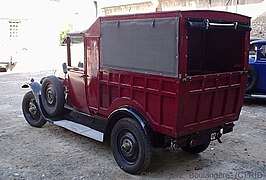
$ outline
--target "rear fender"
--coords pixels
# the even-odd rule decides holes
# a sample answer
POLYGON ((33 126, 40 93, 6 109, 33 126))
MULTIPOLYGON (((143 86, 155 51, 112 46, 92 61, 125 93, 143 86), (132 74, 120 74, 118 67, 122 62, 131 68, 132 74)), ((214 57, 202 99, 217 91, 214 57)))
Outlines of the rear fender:
POLYGON ((126 117, 130 117, 137 121, 141 126, 145 134, 151 138, 152 138, 152 132, 153 132, 151 127, 144 116, 139 113, 138 111, 131 107, 122 107, 118 109, 117 109, 110 114, 108 118, 108 123, 106 126, 105 130, 105 134, 110 137, 111 131, 115 123, 120 119, 126 117))

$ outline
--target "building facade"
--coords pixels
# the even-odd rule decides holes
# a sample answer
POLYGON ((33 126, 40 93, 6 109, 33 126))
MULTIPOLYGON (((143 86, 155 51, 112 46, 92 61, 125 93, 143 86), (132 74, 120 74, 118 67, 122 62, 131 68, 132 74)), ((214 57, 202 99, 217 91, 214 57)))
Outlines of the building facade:
POLYGON ((199 9, 209 9, 229 11, 234 12, 238 12, 238 8, 240 8, 247 5, 256 4, 262 3, 265 0, 162 0, 142 1, 138 0, 138 1, 134 0, 136 1, 130 1, 123 4, 121 2, 113 1, 113 3, 109 3, 106 5, 102 5, 102 10, 104 15, 126 14, 139 13, 159 11, 184 10, 199 9))

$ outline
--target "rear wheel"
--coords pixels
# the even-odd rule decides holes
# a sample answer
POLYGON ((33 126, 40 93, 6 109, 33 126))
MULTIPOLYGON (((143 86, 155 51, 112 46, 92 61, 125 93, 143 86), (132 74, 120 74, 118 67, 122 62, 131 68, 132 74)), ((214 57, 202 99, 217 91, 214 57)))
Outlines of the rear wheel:
POLYGON ((43 80, 42 85, 41 96, 43 107, 48 115, 48 116, 53 117, 59 115, 63 112, 64 108, 64 91, 62 85, 60 81, 57 77, 53 76, 48 76, 43 80))
POLYGON ((202 152, 206 150, 208 147, 210 143, 210 141, 207 142, 200 145, 194 146, 186 145, 188 146, 181 147, 181 149, 192 154, 197 154, 202 152))
POLYGON ((46 121, 43 117, 36 102, 35 98, 32 92, 30 91, 24 95, 24 97, 22 103, 22 108, 23 114, 26 120, 31 126, 36 127, 42 127, 46 122, 46 121))
POLYGON ((120 168, 129 173, 134 174, 139 174, 147 168, 150 163, 151 155, 151 145, 149 137, 146 136, 141 126, 136 121, 131 118, 123 118, 116 123, 111 133, 111 148, 115 159, 120 168))

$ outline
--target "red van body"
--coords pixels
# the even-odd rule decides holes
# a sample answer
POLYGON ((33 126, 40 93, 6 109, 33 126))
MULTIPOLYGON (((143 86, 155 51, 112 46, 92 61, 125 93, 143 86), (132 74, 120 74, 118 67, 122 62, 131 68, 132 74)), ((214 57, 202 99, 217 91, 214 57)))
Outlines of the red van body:
MULTIPOLYGON (((233 121, 238 120, 243 102, 247 79, 250 21, 249 17, 231 13, 212 11, 176 11, 168 12, 101 17, 85 32, 69 33, 66 40, 67 44, 68 61, 64 69, 65 75, 59 78, 63 85, 64 97, 64 110, 54 116, 50 114, 43 102, 56 95, 57 90, 50 91, 54 81, 43 81, 40 94, 34 94, 37 99, 42 115, 46 120, 75 131, 75 128, 67 127, 59 121, 63 119, 89 127, 103 134, 100 138, 91 137, 101 141, 111 136, 111 145, 116 160, 121 168, 130 173, 139 173, 147 168, 147 160, 139 161, 144 165, 140 167, 137 160, 130 153, 135 150, 140 155, 143 147, 134 144, 138 139, 138 131, 134 134, 134 130, 130 131, 130 127, 119 129, 123 124, 117 125, 122 118, 124 122, 132 120, 124 119, 129 117, 139 125, 143 131, 143 136, 147 136, 148 141, 144 140, 145 146, 150 143, 152 147, 164 146, 180 147, 188 152, 199 153, 206 149, 210 140, 220 139, 221 135, 233 130, 233 121), (76 44, 80 44, 82 58, 74 62, 74 48, 76 44), (87 124, 84 120, 75 120, 82 116, 87 117, 92 125, 87 124), (119 139, 120 133, 125 131, 123 138, 119 139), (117 129, 118 133, 112 133, 113 129, 117 129), (113 141, 119 144, 112 146, 113 141), (112 136, 115 136, 116 140, 112 140, 112 136), (80 115, 72 115, 76 113, 80 115)), ((149 152, 144 152, 144 156, 148 156, 149 152)))
POLYGON ((69 74, 66 83, 69 91, 68 102, 76 108, 88 114, 97 115, 108 118, 112 112, 121 107, 126 105, 134 108, 144 116, 151 126, 153 130, 162 133, 171 137, 179 137, 199 131, 219 126, 234 121, 238 119, 242 104, 246 85, 246 77, 248 53, 249 43, 248 45, 249 32, 243 33, 241 37, 230 37, 231 42, 225 42, 223 35, 216 33, 214 46, 218 48, 228 47, 225 53, 215 60, 222 64, 224 63, 225 56, 233 56, 238 53, 239 63, 233 66, 240 66, 237 71, 225 71, 228 69, 218 69, 222 72, 211 74, 205 74, 204 71, 199 74, 194 75, 188 73, 189 50, 188 49, 190 35, 187 26, 187 18, 192 17, 242 22, 249 23, 249 18, 242 16, 226 13, 191 11, 187 12, 173 12, 135 15, 113 16, 100 18, 86 31, 75 36, 82 36, 85 40, 85 64, 84 68, 72 67, 70 57, 68 62, 69 68, 68 67, 69 74), (160 76, 147 73, 137 73, 133 71, 118 70, 115 68, 104 68, 99 66, 101 59, 101 22, 128 20, 166 18, 179 17, 179 35, 178 39, 179 49, 178 74, 174 77, 160 76), (235 49, 231 50, 229 46, 236 46, 235 43, 242 44, 235 49), (225 45, 222 43, 232 43, 225 45))

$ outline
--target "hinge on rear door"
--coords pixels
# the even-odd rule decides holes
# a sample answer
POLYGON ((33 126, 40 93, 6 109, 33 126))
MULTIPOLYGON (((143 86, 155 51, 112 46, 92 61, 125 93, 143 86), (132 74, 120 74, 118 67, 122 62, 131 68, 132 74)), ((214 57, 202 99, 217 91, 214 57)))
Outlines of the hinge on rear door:
POLYGON ((192 79, 192 77, 191 76, 187 76, 181 80, 183 81, 181 82, 185 82, 193 80, 192 79))

